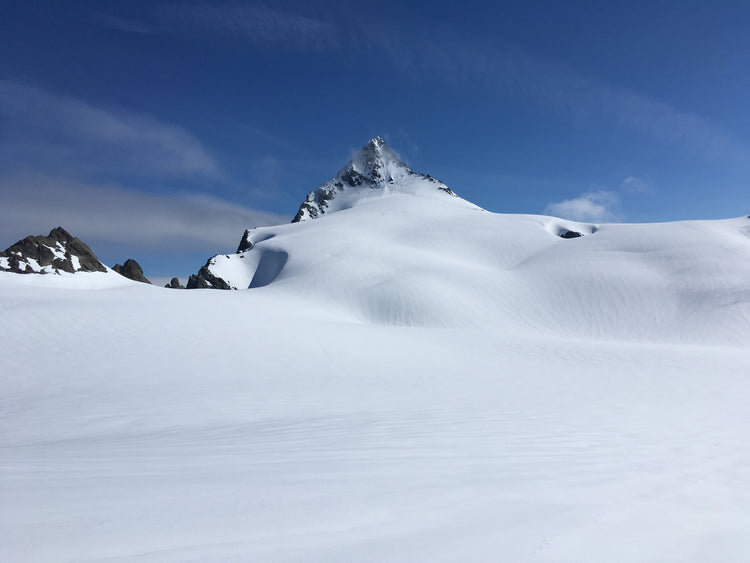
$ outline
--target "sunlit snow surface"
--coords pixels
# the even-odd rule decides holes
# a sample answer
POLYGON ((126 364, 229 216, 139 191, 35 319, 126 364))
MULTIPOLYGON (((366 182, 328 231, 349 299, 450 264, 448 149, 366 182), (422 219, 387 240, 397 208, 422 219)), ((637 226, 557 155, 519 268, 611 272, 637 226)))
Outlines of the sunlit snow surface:
POLYGON ((0 561, 748 561, 750 547, 750 219, 641 225, 581 225, 548 217, 499 215, 477 210, 457 198, 432 200, 405 195, 374 199, 314 221, 256 230, 254 249, 225 259, 225 274, 253 288, 247 291, 171 290, 135 283, 110 273, 55 276, 0 274, 0 561), (556 236, 560 229, 578 230, 586 236, 566 240, 556 236))

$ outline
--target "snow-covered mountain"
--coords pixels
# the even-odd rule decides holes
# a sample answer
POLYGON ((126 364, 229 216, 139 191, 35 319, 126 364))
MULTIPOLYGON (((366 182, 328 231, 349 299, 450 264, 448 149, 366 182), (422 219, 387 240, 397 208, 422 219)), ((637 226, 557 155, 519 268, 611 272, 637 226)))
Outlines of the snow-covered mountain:
MULTIPOLYGON (((482 209, 460 198, 444 183, 428 175, 414 172, 388 147, 382 138, 374 137, 339 171, 337 175, 308 194, 292 221, 296 223, 319 218, 324 215, 352 208, 364 202, 395 196, 407 195, 422 198, 426 201, 450 201, 478 210, 482 209)), ((245 283, 246 272, 237 279, 225 279, 226 269, 221 263, 230 255, 216 255, 208 260, 198 273, 189 277, 187 288, 192 289, 208 288, 221 289, 244 289, 250 285, 245 283)), ((244 252, 250 249, 257 234, 248 228, 239 243, 237 253, 244 259, 244 252)))
POLYGON ((390 192, 433 194, 440 192, 444 195, 455 196, 452 190, 442 182, 428 175, 413 172, 386 144, 382 138, 374 137, 340 170, 336 176, 308 194, 292 221, 297 222, 318 218, 325 213, 330 213, 351 207, 359 201, 364 199, 386 195, 390 192))
POLYGON ((388 325, 435 326, 496 326, 582 336, 702 340, 742 339, 750 327, 750 287, 747 283, 747 268, 750 257, 750 219, 745 217, 721 221, 693 221, 657 224, 584 224, 547 216, 494 214, 436 187, 435 183, 413 173, 389 156, 383 160, 372 156, 392 153, 376 138, 341 172, 343 177, 351 170, 380 170, 377 189, 364 182, 338 191, 317 220, 246 230, 236 254, 214 255, 200 271, 203 287, 258 290, 300 296, 362 321, 388 325))

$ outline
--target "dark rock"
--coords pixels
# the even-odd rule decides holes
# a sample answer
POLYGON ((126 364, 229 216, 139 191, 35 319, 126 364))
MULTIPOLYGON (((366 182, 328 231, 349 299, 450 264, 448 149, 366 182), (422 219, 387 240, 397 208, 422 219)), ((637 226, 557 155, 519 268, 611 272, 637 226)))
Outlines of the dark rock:
POLYGON ((185 287, 181 285, 178 278, 177 277, 173 277, 170 281, 169 283, 164 286, 165 288, 180 289, 185 289, 185 287))
POLYGON ((240 242, 237 249, 238 254, 247 250, 252 249, 254 245, 249 239, 250 233, 250 229, 246 229, 240 242))
POLYGON ((0 256, 8 258, 7 269, 0 265, 0 269, 18 273, 33 273, 30 261, 34 261, 49 272, 53 270, 56 274, 62 271, 72 273, 79 271, 90 272, 94 271, 107 272, 106 268, 97 258, 86 244, 71 235, 60 226, 51 230, 48 236, 29 236, 17 242, 2 252, 0 256))
POLYGON ((207 281, 201 276, 194 274, 189 277, 186 288, 189 289, 194 289, 209 288, 207 281))
POLYGON ((190 276, 186 288, 191 289, 210 288, 228 290, 233 288, 223 279, 213 274, 209 268, 212 258, 207 261, 207 263, 201 267, 198 273, 190 276))
POLYGON ((566 231, 561 232, 558 236, 565 239, 569 239, 576 238, 584 236, 582 233, 570 230, 566 230, 566 231))
POLYGON ((117 264, 113 267, 114 271, 127 278, 136 281, 149 284, 151 283, 144 275, 141 267, 134 259, 127 259, 123 265, 117 264))

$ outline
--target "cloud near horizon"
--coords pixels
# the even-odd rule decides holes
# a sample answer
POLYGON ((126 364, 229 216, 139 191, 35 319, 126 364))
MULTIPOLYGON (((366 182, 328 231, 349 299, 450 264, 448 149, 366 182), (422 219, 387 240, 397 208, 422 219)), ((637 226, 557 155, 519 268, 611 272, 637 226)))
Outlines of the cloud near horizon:
POLYGON ((600 190, 593 192, 586 192, 575 198, 548 204, 544 210, 544 214, 581 222, 600 222, 609 221, 617 218, 616 208, 619 204, 619 196, 613 191, 600 190))
POLYGON ((175 182, 181 185, 197 178, 202 182, 223 182, 223 174, 214 158, 197 138, 185 129, 145 115, 120 109, 103 108, 75 98, 57 96, 40 89, 15 82, 0 80, 0 171, 0 246, 4 248, 30 234, 44 234, 59 224, 91 245, 99 242, 130 247, 135 255, 140 251, 192 251, 212 254, 234 248, 245 228, 287 222, 288 217, 256 210, 209 195, 197 193, 152 193, 128 188, 121 178, 145 179, 148 185, 175 182))
POLYGON ((0 247, 4 248, 27 235, 44 234, 59 225, 89 244, 104 243, 126 244, 137 251, 192 251, 213 254, 231 249, 238 243, 245 228, 289 222, 289 217, 255 210, 207 195, 191 194, 160 195, 125 189, 111 185, 88 185, 80 183, 62 182, 52 178, 22 179, 0 178, 0 203, 3 219, 0 224, 0 247))

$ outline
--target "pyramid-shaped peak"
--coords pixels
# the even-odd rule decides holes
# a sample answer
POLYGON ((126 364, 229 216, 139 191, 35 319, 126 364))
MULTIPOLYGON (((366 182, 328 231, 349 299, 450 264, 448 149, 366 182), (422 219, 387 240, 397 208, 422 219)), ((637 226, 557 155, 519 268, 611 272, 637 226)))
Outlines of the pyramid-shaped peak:
POLYGON ((364 148, 367 148, 378 149, 384 146, 387 146, 385 142, 380 136, 377 136, 370 139, 364 148))
POLYGON ((63 242, 73 240, 74 237, 68 233, 63 227, 59 226, 50 231, 48 236, 49 238, 63 242))
POLYGON ((368 141, 339 172, 336 176, 310 193, 300 207, 292 222, 298 222, 317 218, 326 213, 349 208, 362 199, 393 193, 409 193, 441 191, 452 196, 456 196, 446 185, 430 176, 414 173, 387 145, 381 137, 377 136, 368 141))
POLYGON ((384 140, 381 137, 377 136, 368 141, 358 154, 378 155, 389 160, 393 159, 400 160, 393 151, 389 148, 384 140))
POLYGON ((408 170, 408 167, 401 160, 387 145, 381 137, 377 136, 368 141, 364 146, 352 159, 345 168, 340 171, 339 177, 348 177, 353 172, 375 181, 382 180, 385 176, 384 171, 387 169, 399 169, 408 170))

